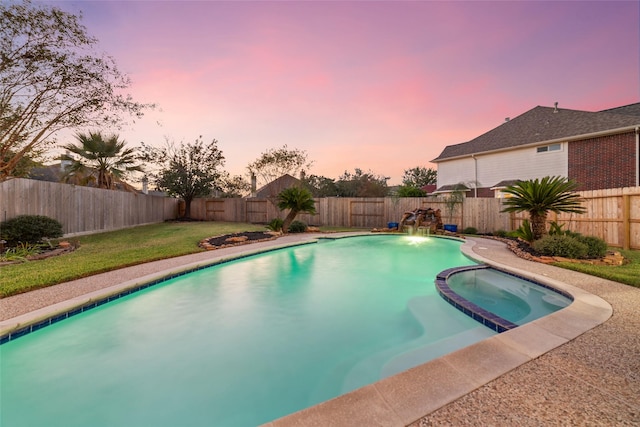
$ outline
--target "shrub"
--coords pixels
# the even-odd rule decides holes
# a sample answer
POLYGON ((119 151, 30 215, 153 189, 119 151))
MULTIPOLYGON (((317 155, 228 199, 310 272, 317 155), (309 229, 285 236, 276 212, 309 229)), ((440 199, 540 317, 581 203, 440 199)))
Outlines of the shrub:
POLYGON ((61 223, 54 219, 45 216, 35 215, 21 215, 0 224, 0 237, 8 242, 8 246, 14 246, 19 243, 39 243, 45 238, 54 238, 63 236, 63 231, 61 223))
POLYGON ((504 230, 497 230, 492 233, 494 236, 501 237, 503 238, 508 236, 508 233, 504 230))
POLYGON ((36 245, 32 245, 25 243, 20 243, 15 247, 9 248, 2 254, 0 254, 0 262, 26 262, 28 256, 37 254, 41 252, 41 248, 36 245))
POLYGON ((539 253, 546 256, 557 256, 576 259, 587 257, 588 249, 587 245, 570 236, 562 235, 547 235, 533 242, 532 247, 539 253))
POLYGON ((528 219, 524 219, 522 224, 515 232, 516 237, 520 238, 528 242, 533 242, 534 240, 534 234, 530 223, 528 219))
POLYGON ((577 240, 587 246, 587 258, 598 258, 602 257, 606 254, 607 250, 607 245, 604 240, 594 236, 584 236, 581 235, 573 237, 577 240))
POLYGON ((274 218, 268 223, 267 228, 272 231, 276 231, 277 232, 282 230, 284 220, 280 218, 274 218))
POLYGON ((580 233, 569 231, 571 230, 563 230, 562 228, 566 224, 558 224, 557 222, 553 221, 550 224, 549 235, 564 235, 568 236, 575 237, 581 236, 580 233))
POLYGON ((565 225, 563 224, 558 224, 557 222, 553 221, 551 223, 550 221, 549 235, 564 235, 567 233, 561 228, 565 225))
POLYGON ((514 239, 520 238, 519 237, 520 234, 519 234, 518 230, 511 230, 513 231, 506 232, 506 237, 514 239))
POLYGON ((300 233, 305 232, 307 228, 307 224, 303 222, 298 220, 294 220, 290 225, 288 231, 291 233, 300 233))
POLYGON ((474 235, 478 234, 478 230, 474 227, 466 227, 462 232, 463 234, 467 234, 474 235))

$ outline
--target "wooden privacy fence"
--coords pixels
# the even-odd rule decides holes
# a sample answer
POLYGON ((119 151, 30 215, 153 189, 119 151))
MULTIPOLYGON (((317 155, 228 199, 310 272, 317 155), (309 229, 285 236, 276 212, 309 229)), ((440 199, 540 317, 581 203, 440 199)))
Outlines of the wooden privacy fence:
MULTIPOLYGON (((584 201, 582 205, 586 208, 587 212, 579 215, 566 213, 558 214, 550 213, 548 219, 564 225, 563 229, 580 233, 584 235, 597 236, 606 241, 609 246, 627 249, 640 249, 640 187, 629 187, 625 188, 585 191, 578 193, 584 201)), ((527 216, 523 214, 513 215, 512 229, 518 228, 527 216)))
MULTIPOLYGON (((179 203, 177 199, 24 179, 13 179, 0 183, 0 221, 24 214, 46 215, 62 222, 65 234, 81 234, 119 229, 176 218, 179 213, 179 203)), ((316 198, 316 215, 302 214, 297 218, 311 225, 332 227, 383 228, 390 222, 399 222, 404 213, 419 208, 440 209, 444 223, 456 224, 460 230, 473 226, 481 233, 513 230, 519 227, 528 214, 501 214, 502 200, 493 198, 465 198, 450 217, 443 199, 434 197, 414 198, 316 198)), ((588 211, 584 214, 550 214, 549 219, 565 225, 564 229, 602 238, 612 247, 640 249, 640 187, 579 192, 588 211)), ((285 215, 276 208, 275 199, 259 198, 236 199, 197 199, 192 202, 191 210, 193 219, 213 221, 268 223, 271 219, 285 215)))
MULTIPOLYGON (((441 209, 443 222, 457 224, 460 231, 468 227, 475 227, 481 234, 500 230, 509 231, 517 229, 528 216, 527 213, 514 214, 502 213, 502 199, 490 198, 466 198, 449 217, 444 200, 432 197, 418 198, 388 198, 316 198, 316 215, 302 214, 297 218, 311 225, 324 226, 367 228, 383 228, 390 222, 399 222, 404 212, 420 208, 441 209)), ((640 249, 640 187, 579 192, 580 196, 586 201, 582 204, 588 211, 584 214, 550 214, 548 219, 565 225, 564 229, 602 238, 612 247, 640 249)), ((274 201, 266 199, 196 199, 192 205, 192 216, 197 219, 222 221, 266 223, 274 218, 285 216, 276 207, 274 201)))
POLYGON ((16 178, 0 183, 0 217, 2 221, 21 215, 43 215, 56 219, 62 224, 65 235, 78 235, 125 228, 143 224, 160 222, 177 217, 179 201, 175 199, 129 192, 108 190, 58 183, 16 178))
MULTIPOLYGON (((473 226, 481 232, 487 232, 499 230, 508 230, 512 221, 509 214, 500 214, 501 205, 499 199, 466 199, 449 217, 445 202, 441 199, 431 197, 417 198, 332 198, 316 198, 316 215, 301 214, 296 218, 311 225, 324 226, 364 228, 385 228, 389 222, 399 222, 405 212, 420 208, 440 209, 443 222, 457 224, 459 228, 473 226)), ((275 200, 260 198, 236 199, 197 199, 192 202, 191 213, 194 219, 219 221, 267 223, 272 219, 278 217, 283 218, 285 214, 276 207, 275 200)))

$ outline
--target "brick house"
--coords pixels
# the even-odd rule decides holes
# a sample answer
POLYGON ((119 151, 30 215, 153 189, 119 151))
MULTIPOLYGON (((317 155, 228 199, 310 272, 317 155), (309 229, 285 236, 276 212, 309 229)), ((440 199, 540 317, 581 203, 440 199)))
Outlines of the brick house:
POLYGON ((447 193, 458 184, 463 184, 468 188, 467 197, 501 197, 501 189, 519 180, 541 178, 545 176, 564 176, 579 182, 579 190, 588 190, 640 186, 640 103, 594 112, 557 108, 557 102, 555 108, 538 106, 511 120, 507 119, 499 126, 468 142, 447 146, 433 162, 438 166, 438 188, 436 193, 447 193))

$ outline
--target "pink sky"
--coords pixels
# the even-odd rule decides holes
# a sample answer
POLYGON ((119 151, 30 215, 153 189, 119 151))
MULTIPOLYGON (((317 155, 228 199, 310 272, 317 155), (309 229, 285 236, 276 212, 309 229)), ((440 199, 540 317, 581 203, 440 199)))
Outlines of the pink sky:
POLYGON ((88 32, 100 40, 99 48, 112 56, 133 82, 130 92, 137 101, 158 103, 159 109, 118 133, 132 146, 143 142, 160 146, 165 139, 190 142, 200 135, 206 140, 217 139, 226 159, 225 169, 232 174, 246 174, 246 166, 267 149, 284 146, 306 150, 314 164, 309 173, 334 178, 357 167, 390 177, 390 184, 400 184, 404 170, 418 166, 429 167, 445 146, 467 141, 538 105, 551 106, 557 101, 562 108, 597 110, 640 102, 640 8, 638 2, 318 2, 124 1, 55 1, 56 5, 75 14, 81 9, 88 32))

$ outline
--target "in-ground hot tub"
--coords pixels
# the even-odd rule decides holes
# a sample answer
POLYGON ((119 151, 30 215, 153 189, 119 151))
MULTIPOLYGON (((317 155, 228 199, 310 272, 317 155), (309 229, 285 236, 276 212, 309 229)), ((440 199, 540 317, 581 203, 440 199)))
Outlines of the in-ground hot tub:
POLYGON ((543 284, 485 265, 460 267, 446 270, 437 275, 436 286, 440 295, 451 304, 471 317, 498 332, 502 332, 555 312, 569 305, 574 300, 569 294, 543 284))

